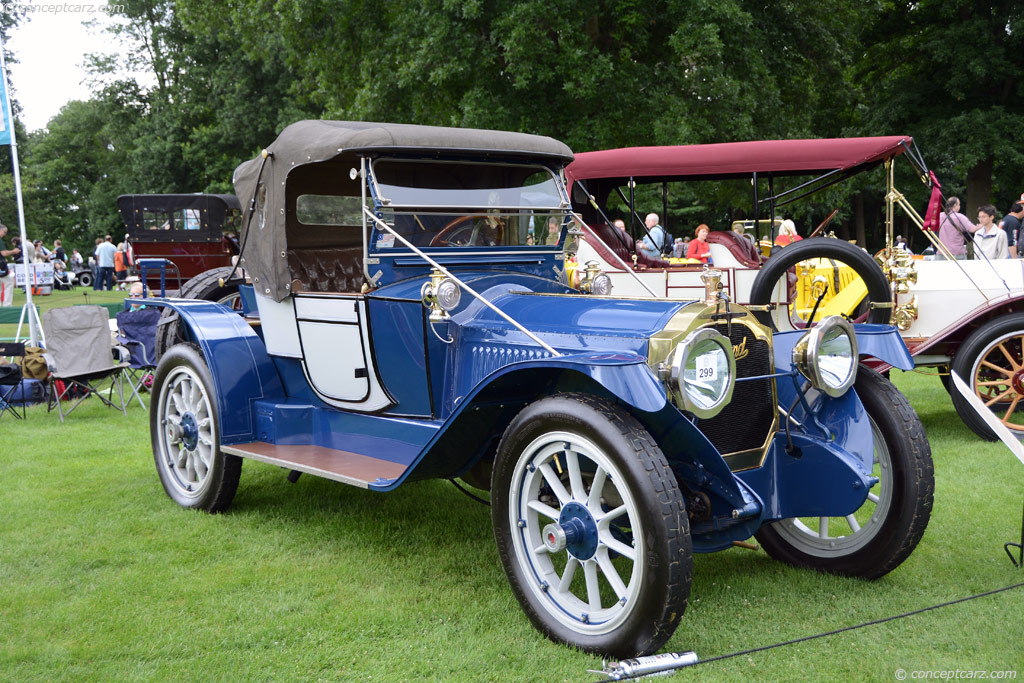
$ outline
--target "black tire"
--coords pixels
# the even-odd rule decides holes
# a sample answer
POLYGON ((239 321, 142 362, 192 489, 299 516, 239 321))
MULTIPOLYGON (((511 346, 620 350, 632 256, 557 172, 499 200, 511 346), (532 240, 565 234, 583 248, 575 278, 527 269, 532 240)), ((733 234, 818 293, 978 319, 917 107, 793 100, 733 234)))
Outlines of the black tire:
MULTIPOLYGON (((1024 312, 1007 314, 984 323, 968 336, 957 349, 950 370, 955 373, 987 403, 995 396, 1006 393, 1004 399, 993 405, 993 413, 1019 438, 1024 438, 1024 325, 1024 312), (979 392, 975 381, 994 381, 1005 380, 1005 384, 986 386, 979 392), (1002 372, 996 371, 992 366, 1003 368, 1002 372), (1015 360, 1012 364, 1004 352, 1015 360), (981 366, 981 360, 986 360, 987 366, 981 366)), ((967 426, 982 438, 992 441, 997 439, 996 434, 954 388, 950 393, 956 411, 967 426)))
MULTIPOLYGON (((799 262, 814 258, 827 258, 849 265, 866 283, 869 303, 883 304, 890 301, 890 289, 888 281, 881 268, 870 255, 854 245, 839 239, 819 237, 806 239, 784 247, 764 264, 754 279, 750 294, 750 304, 763 305, 770 303, 777 282, 786 276, 787 271, 799 262)), ((892 310, 888 308, 869 308, 867 323, 888 323, 892 310)), ((753 314, 764 325, 777 330, 770 311, 757 311, 753 314)))
POLYGON ((91 287, 93 283, 93 274, 89 271, 80 271, 76 276, 76 283, 84 287, 91 287))
MULTIPOLYGON (((205 271, 187 281, 179 291, 178 298, 197 299, 224 303, 233 308, 240 308, 239 287, 244 281, 240 278, 226 280, 232 273, 232 267, 226 266, 205 271), (225 280, 223 287, 220 283, 221 279, 225 280)), ((164 308, 157 326, 155 345, 155 353, 158 361, 168 349, 177 344, 187 341, 180 327, 177 313, 168 308, 164 308)))
POLYGON ((211 513, 222 512, 230 506, 238 486, 242 464, 241 457, 225 454, 220 450, 218 410, 211 373, 198 347, 192 344, 179 344, 168 351, 157 367, 153 384, 153 397, 150 408, 150 432, 155 465, 162 484, 169 497, 183 507, 204 510, 211 513))
MULTIPOLYGON (((840 531, 850 532, 833 538, 819 539, 814 535, 821 528, 806 530, 808 526, 799 520, 782 520, 763 527, 755 536, 770 556, 793 566, 859 578, 876 579, 895 569, 910 555, 922 537, 929 521, 934 492, 934 472, 929 443, 919 418, 905 397, 881 374, 861 364, 854 387, 868 414, 877 440, 881 440, 883 448, 876 447, 875 473, 881 480, 872 490, 878 501, 869 500, 854 514, 861 527, 856 531, 842 518, 831 518, 845 525, 840 531)), ((835 527, 830 524, 827 532, 831 535, 835 527)))
POLYGON ((593 653, 619 657, 639 656, 657 651, 674 632, 686 607, 692 574, 692 544, 684 501, 664 455, 637 419, 606 402, 583 394, 561 394, 537 401, 523 409, 507 428, 498 447, 491 483, 491 512, 498 552, 514 594, 535 627, 551 639, 593 653), (593 547, 584 547, 584 541, 555 550, 531 551, 555 525, 556 519, 526 506, 535 502, 545 504, 567 524, 575 514, 593 547), (590 514, 591 509, 599 516, 610 509, 626 511, 608 518, 602 533, 590 514), (546 477, 558 477, 566 482, 560 496, 546 477), (590 578, 602 593, 595 602, 589 595, 590 578), (603 481, 595 501, 590 500, 595 481, 603 481), (613 589, 608 565, 621 584, 613 589), (582 472, 575 485, 568 472, 582 472), (570 585, 563 587, 561 578, 570 573, 570 585), (622 567, 629 569, 626 581, 621 578, 622 567), (602 469, 610 475, 599 479, 602 469))

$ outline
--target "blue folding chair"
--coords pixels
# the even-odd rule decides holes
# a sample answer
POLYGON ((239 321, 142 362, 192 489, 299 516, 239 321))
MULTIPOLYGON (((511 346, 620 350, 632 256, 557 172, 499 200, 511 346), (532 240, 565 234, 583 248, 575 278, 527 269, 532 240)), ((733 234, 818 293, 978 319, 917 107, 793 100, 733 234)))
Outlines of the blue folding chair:
MULTIPOLYGON (((22 369, 20 365, 13 364, 0 366, 0 418, 7 411, 19 419, 25 419, 26 415, 25 402, 20 403, 20 415, 19 406, 15 399, 23 380, 22 369)), ((0 347, 0 357, 25 357, 25 343, 2 343, 0 347)))
POLYGON ((155 341, 157 324, 161 316, 161 309, 154 307, 146 307, 131 311, 123 311, 116 314, 119 343, 130 351, 129 365, 127 369, 132 391, 141 406, 146 409, 139 393, 148 388, 156 364, 155 341))

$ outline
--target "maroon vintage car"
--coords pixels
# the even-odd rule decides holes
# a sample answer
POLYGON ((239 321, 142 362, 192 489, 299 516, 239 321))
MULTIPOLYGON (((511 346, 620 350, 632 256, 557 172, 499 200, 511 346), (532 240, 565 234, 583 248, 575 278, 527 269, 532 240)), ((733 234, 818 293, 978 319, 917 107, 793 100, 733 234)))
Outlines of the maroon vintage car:
MULTIPOLYGON (((236 195, 188 194, 121 195, 116 201, 127 231, 126 239, 132 245, 135 259, 164 259, 172 263, 167 270, 167 288, 181 289, 182 283, 210 271, 224 269, 222 277, 229 273, 233 258, 239 251, 237 239, 240 216, 240 206, 236 195)), ((159 276, 148 272, 149 287, 159 288, 159 276)), ((207 292, 197 298, 210 299, 217 292, 207 292)), ((236 293, 237 287, 231 292, 223 292, 216 300, 236 293)))

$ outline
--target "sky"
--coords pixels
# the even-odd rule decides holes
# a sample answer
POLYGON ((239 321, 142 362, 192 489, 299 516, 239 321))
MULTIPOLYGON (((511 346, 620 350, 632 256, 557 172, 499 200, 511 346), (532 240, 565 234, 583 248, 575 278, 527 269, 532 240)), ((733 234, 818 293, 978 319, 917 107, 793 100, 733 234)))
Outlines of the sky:
MULTIPOLYGON (((20 63, 9 65, 11 84, 15 98, 22 106, 21 119, 30 132, 45 127, 50 119, 57 114, 63 105, 72 100, 87 100, 91 94, 89 89, 83 82, 87 75, 82 67, 85 53, 98 52, 113 52, 118 47, 114 38, 103 33, 100 28, 88 29, 81 22, 96 18, 104 21, 105 15, 83 11, 55 12, 32 11, 12 33, 8 46, 20 63)), ((37 8, 62 8, 62 4, 37 3, 37 8)), ((81 7, 64 3, 63 7, 81 7)))

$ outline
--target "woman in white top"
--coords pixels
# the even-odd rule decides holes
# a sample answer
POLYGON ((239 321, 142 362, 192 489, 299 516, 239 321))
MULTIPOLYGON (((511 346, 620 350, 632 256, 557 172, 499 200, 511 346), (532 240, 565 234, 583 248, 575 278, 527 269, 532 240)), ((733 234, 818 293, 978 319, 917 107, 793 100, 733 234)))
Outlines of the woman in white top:
POLYGON ((979 208, 978 213, 978 218, 980 229, 974 234, 975 258, 980 260, 982 252, 989 260, 1009 258, 1008 243, 1006 233, 995 223, 996 209, 991 205, 986 205, 979 208))

